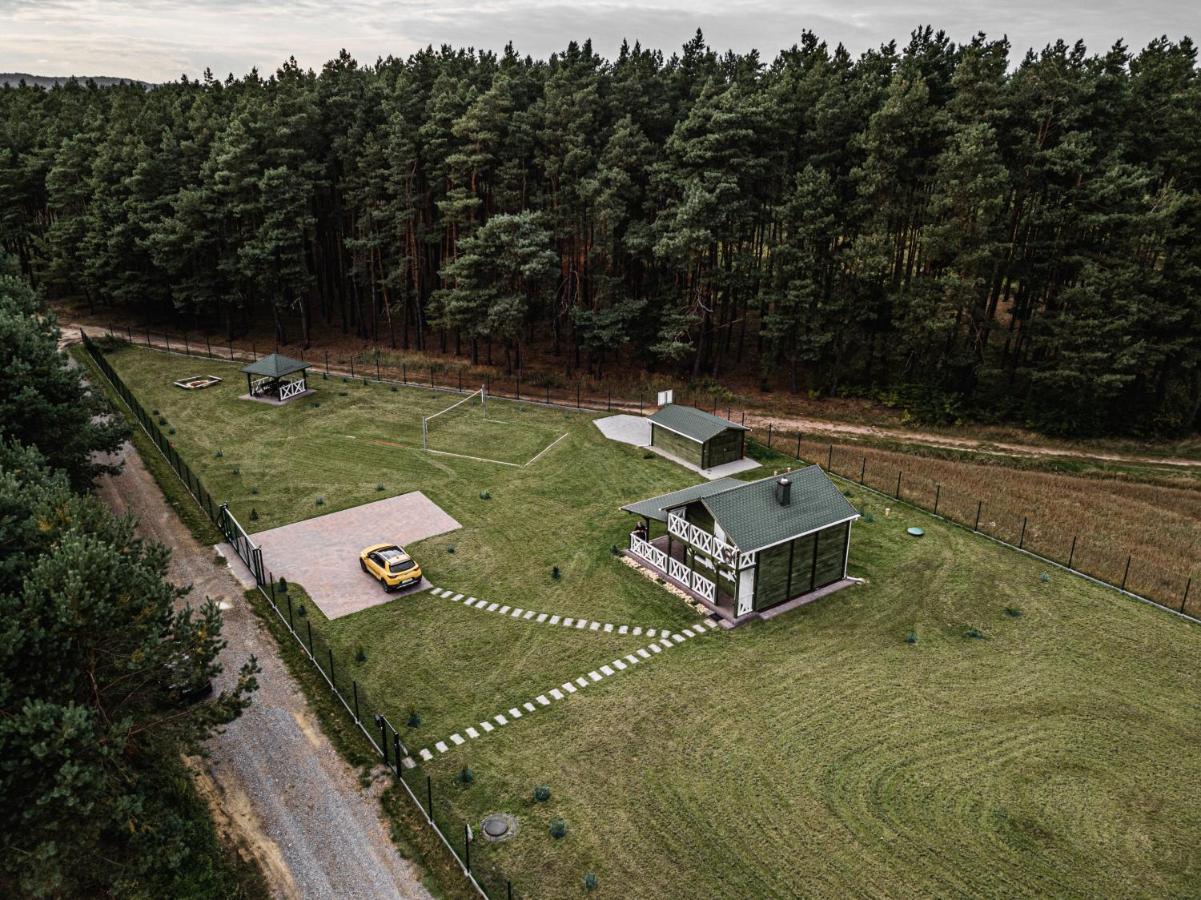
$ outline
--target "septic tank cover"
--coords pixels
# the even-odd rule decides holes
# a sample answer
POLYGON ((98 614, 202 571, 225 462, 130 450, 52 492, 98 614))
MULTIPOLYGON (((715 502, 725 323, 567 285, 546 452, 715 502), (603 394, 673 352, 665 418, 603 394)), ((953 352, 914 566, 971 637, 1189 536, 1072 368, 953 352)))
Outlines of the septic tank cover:
POLYGON ((480 831, 486 840, 495 842, 507 840, 514 836, 518 829, 518 822, 513 816, 503 813, 494 813, 485 817, 481 823, 480 831))

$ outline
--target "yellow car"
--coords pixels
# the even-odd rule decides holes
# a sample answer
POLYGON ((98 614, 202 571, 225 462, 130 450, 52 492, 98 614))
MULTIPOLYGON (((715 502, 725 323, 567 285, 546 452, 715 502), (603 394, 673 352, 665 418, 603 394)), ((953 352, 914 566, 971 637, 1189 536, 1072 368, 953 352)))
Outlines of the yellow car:
POLYGON ((400 547, 394 544, 377 544, 361 550, 360 564, 363 571, 375 578, 389 591, 417 584, 422 579, 422 573, 418 564, 400 547))

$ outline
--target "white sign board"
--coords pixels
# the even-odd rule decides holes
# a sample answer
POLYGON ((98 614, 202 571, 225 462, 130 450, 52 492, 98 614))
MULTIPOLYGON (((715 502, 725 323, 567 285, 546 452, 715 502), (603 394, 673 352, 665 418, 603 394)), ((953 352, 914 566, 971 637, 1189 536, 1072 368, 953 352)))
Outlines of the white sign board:
POLYGON ((673 390, 658 391, 658 404, 660 407, 668 405, 673 403, 673 390))

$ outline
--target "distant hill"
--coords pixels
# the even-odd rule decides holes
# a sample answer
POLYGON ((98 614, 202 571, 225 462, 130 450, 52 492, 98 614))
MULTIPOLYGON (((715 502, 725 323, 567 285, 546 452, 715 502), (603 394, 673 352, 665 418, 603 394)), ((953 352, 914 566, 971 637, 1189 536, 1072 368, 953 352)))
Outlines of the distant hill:
POLYGON ((48 88, 62 84, 74 78, 82 83, 91 80, 101 87, 106 87, 123 84, 135 84, 144 87, 152 87, 150 83, 134 79, 106 76, 47 76, 24 73, 0 73, 0 87, 17 86, 23 80, 27 85, 48 88))

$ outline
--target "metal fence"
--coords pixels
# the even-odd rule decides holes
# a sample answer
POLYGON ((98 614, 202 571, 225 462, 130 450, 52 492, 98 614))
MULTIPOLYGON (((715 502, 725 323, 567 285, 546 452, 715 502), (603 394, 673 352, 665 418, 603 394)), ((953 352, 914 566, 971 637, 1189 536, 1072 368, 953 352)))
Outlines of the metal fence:
POLYGON ((352 668, 346 659, 339 661, 331 643, 314 627, 303 603, 294 602, 290 593, 264 565, 261 550, 224 503, 216 503, 200 481, 178 454, 154 417, 146 412, 91 338, 81 330, 83 346, 139 424, 171 466, 193 498, 234 549, 255 579, 256 587, 287 632, 294 639, 353 722, 393 774, 462 871, 470 886, 484 898, 517 897, 512 882, 503 874, 486 844, 478 848, 472 861, 472 828, 458 817, 445 793, 436 792, 433 777, 426 774, 423 784, 410 784, 403 761, 410 753, 387 712, 399 708, 396 703, 384 704, 372 698, 366 688, 348 674, 352 668))
POLYGON ((770 426, 766 429, 753 429, 751 435, 762 451, 795 461, 818 464, 830 474, 891 501, 911 506, 1087 579, 1201 624, 1195 614, 1199 603, 1189 575, 1166 572, 1147 563, 1140 564, 1131 551, 1115 559, 1112 553, 1103 552, 1086 533, 1065 534, 1042 526, 1033 516, 1013 509, 998 500, 978 498, 894 465, 883 466, 851 448, 827 444, 816 460, 802 458, 803 434, 782 432, 770 426))

